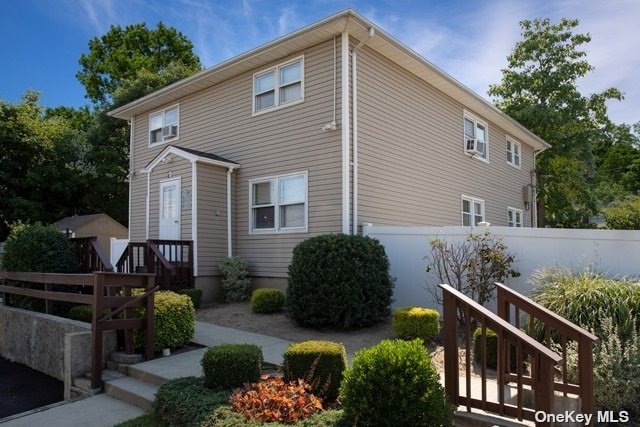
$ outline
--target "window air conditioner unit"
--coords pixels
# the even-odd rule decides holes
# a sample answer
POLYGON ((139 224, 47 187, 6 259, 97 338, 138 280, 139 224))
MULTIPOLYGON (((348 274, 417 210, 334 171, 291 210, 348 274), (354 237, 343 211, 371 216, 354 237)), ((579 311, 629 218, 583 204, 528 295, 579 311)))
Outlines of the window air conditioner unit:
POLYGON ((466 139, 466 140, 465 152, 468 154, 475 155, 479 154, 479 152, 476 139, 466 139))
POLYGON ((176 137, 177 135, 177 130, 178 126, 176 125, 167 125, 169 126, 164 126, 162 129, 162 137, 166 139, 176 137))

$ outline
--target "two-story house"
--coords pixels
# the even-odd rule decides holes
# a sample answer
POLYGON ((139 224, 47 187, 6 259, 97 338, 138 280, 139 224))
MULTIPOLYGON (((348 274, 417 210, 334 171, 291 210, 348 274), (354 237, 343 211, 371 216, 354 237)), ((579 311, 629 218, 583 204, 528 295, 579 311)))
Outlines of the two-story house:
POLYGON ((308 237, 324 233, 356 233, 362 223, 409 226, 471 225, 485 220, 495 225, 529 226, 533 223, 531 203, 532 175, 535 155, 549 145, 441 70, 352 10, 346 10, 180 81, 110 112, 112 116, 131 121, 130 221, 130 241, 153 239, 192 240, 195 283, 210 298, 219 290, 219 261, 232 254, 247 258, 254 285, 284 287, 293 247, 308 237))

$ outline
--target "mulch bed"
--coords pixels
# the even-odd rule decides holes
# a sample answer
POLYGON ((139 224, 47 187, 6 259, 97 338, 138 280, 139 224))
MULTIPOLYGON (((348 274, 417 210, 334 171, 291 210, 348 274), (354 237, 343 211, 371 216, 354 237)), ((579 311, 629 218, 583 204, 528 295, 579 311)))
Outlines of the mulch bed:
POLYGON ((61 401, 63 400, 64 392, 64 386, 63 382, 26 366, 16 363, 0 357, 0 419, 9 416, 61 401))

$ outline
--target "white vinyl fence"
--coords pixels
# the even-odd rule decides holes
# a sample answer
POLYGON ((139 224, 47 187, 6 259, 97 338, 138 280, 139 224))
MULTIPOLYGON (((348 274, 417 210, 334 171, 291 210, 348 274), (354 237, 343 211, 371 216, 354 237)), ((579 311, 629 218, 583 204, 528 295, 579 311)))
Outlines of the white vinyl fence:
MULTIPOLYGON (((521 293, 527 295, 531 287, 529 280, 532 272, 541 267, 561 266, 575 271, 590 267, 610 275, 631 276, 640 276, 640 231, 551 229, 545 228, 513 228, 488 226, 493 235, 502 237, 509 253, 515 254, 516 261, 513 266, 522 275, 517 278, 511 278, 506 284, 521 293)), ((460 241, 465 239, 469 232, 482 233, 488 227, 477 227, 473 228, 460 226, 442 227, 405 227, 364 225, 363 234, 377 239, 384 245, 391 264, 391 273, 397 279, 394 294, 394 307, 413 305, 438 308, 430 293, 426 290, 427 284, 433 285, 438 282, 437 278, 425 270, 427 263, 426 257, 430 249, 429 242, 436 238, 450 242, 460 241)), ((495 309, 495 304, 488 304, 488 308, 495 309)))
POLYGON ((111 264, 115 267, 117 262, 120 258, 126 249, 128 245, 129 241, 128 239, 119 239, 111 237, 110 240, 110 260, 111 264))

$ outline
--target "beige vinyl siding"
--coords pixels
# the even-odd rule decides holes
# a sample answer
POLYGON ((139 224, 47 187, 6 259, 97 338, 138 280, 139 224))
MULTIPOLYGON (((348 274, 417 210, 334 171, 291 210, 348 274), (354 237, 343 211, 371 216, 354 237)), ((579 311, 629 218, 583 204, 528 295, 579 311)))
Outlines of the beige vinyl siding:
MULTIPOLYGON (((341 131, 323 132, 321 127, 333 119, 333 39, 266 66, 243 74, 177 101, 180 106, 180 138, 170 144, 216 154, 241 165, 234 173, 235 190, 233 194, 234 213, 233 218, 234 254, 248 258, 251 274, 285 278, 292 250, 297 243, 312 235, 340 231, 341 199, 341 131), (248 183, 250 179, 303 171, 308 171, 309 233, 250 235, 248 230, 249 214, 248 183), (252 117, 253 73, 304 54, 305 100, 298 104, 252 117)), ((142 170, 167 144, 148 147, 148 113, 136 117, 134 143, 134 170, 142 170)), ((146 177, 141 173, 132 179, 131 219, 132 225, 132 240, 144 238, 145 217, 146 177)), ((340 39, 337 43, 337 81, 340 82, 340 39)), ((338 85, 336 118, 340 120, 340 90, 338 85)), ((199 263, 205 262, 201 252, 208 249, 199 246, 199 263)), ((151 212, 158 209, 151 203, 151 212)))
POLYGON ((192 191, 192 169, 191 162, 179 157, 175 157, 169 162, 162 162, 155 167, 151 172, 150 179, 150 187, 149 198, 150 202, 149 225, 149 239, 159 239, 159 205, 160 183, 167 180, 180 178, 181 207, 180 214, 180 240, 192 240, 192 213, 191 204, 185 205, 184 193, 192 191))
POLYGON ((204 275, 219 274, 218 265, 227 255, 227 169, 221 167, 204 164, 197 164, 197 213, 198 217, 197 226, 198 265, 198 275, 204 275))
MULTIPOLYGON (((482 199, 485 203, 486 220, 495 225, 506 225, 507 206, 522 208, 521 187, 529 183, 529 172, 532 167, 532 150, 523 144, 522 166, 520 171, 506 164, 506 133, 479 115, 488 124, 489 146, 489 164, 464 154, 463 139, 463 106, 454 100, 382 56, 365 47, 358 54, 359 188, 359 222, 403 226, 426 225, 437 226, 461 224, 461 194, 482 199)), ((525 212, 525 223, 530 224, 530 212, 525 212)))

